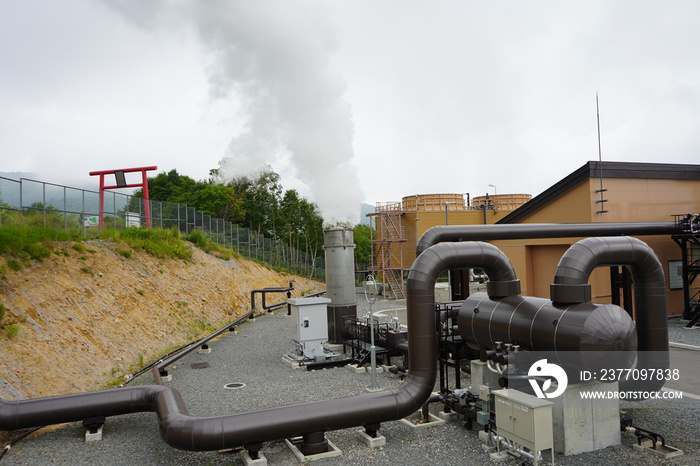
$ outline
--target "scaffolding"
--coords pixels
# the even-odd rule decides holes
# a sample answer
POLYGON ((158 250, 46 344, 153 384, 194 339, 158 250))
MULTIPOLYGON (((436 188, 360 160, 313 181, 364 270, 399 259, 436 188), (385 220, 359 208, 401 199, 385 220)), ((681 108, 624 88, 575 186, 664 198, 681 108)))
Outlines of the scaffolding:
POLYGON ((684 307, 683 318, 690 320, 686 326, 689 328, 700 324, 700 290, 692 288, 694 281, 700 274, 700 215, 694 214, 686 214, 684 215, 675 215, 675 220, 678 227, 679 233, 672 235, 672 239, 676 242, 681 249, 682 261, 682 269, 681 276, 684 299, 684 307))
POLYGON ((402 205, 399 201, 389 203, 377 203, 374 213, 368 214, 373 225, 374 237, 372 241, 372 263, 370 270, 378 273, 381 280, 389 288, 384 290, 389 293, 394 299, 405 299, 406 294, 403 278, 403 260, 401 243, 405 242, 401 218, 403 214, 402 205))

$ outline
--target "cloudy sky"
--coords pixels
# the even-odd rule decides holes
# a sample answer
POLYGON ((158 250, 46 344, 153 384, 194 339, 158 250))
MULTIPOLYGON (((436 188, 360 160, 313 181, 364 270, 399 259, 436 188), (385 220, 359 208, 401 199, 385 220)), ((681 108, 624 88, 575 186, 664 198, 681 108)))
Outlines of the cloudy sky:
POLYGON ((696 1, 599 0, 579 1, 356 0, 266 1, 0 0, 0 172, 34 172, 39 179, 59 184, 98 186, 88 171, 154 165, 202 180, 216 167, 226 176, 253 174, 267 163, 282 175, 285 188, 295 188, 319 204, 327 219, 357 216, 357 204, 400 200, 404 196, 421 193, 539 193, 589 160, 597 160, 596 91, 600 100, 602 155, 604 160, 685 163, 698 163, 700 105, 700 3, 696 1))

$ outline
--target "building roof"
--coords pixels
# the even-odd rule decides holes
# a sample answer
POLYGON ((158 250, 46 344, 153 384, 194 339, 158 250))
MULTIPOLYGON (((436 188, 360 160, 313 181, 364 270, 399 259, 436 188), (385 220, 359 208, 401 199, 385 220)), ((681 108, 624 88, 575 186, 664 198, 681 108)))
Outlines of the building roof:
POLYGON ((700 180, 700 165, 626 162, 607 162, 589 161, 581 167, 573 172, 497 222, 499 224, 511 224, 518 223, 568 192, 586 180, 600 178, 602 173, 602 178, 648 179, 700 180))

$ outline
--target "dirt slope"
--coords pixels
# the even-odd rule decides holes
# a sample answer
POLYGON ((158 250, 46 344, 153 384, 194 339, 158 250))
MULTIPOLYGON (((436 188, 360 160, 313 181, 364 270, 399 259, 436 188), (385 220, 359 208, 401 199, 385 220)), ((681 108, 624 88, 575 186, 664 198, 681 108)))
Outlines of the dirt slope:
MULTIPOLYGON (((325 284, 295 276, 284 275, 243 259, 224 261, 193 248, 193 262, 159 259, 136 251, 128 259, 117 252, 125 248, 106 240, 86 243, 87 251, 78 253, 68 245, 61 249, 69 255, 54 254, 51 258, 16 272, 8 270, 1 258, 0 300, 6 308, 3 324, 19 322, 20 330, 12 339, 0 331, 0 398, 8 400, 71 393, 102 388, 106 383, 174 347, 179 346, 226 324, 250 309, 250 290, 273 286, 285 286, 294 281, 294 297, 325 289, 325 284)), ((287 299, 285 294, 269 296, 273 303, 287 299)))

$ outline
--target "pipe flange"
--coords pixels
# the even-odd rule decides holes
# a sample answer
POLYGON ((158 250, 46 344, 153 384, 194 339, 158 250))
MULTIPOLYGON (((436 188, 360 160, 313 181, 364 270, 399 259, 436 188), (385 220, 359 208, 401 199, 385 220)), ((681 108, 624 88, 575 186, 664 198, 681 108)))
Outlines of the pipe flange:
POLYGON ((550 284, 550 298, 553 303, 568 304, 590 302, 591 300, 591 284, 550 284))
POLYGON ((487 282, 487 293, 490 298, 501 298, 509 296, 515 296, 521 294, 520 279, 514 279, 516 280, 500 281, 491 281, 487 282))

